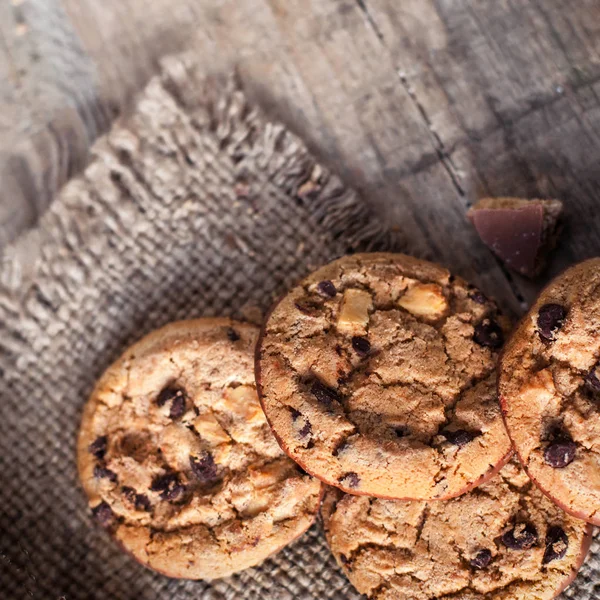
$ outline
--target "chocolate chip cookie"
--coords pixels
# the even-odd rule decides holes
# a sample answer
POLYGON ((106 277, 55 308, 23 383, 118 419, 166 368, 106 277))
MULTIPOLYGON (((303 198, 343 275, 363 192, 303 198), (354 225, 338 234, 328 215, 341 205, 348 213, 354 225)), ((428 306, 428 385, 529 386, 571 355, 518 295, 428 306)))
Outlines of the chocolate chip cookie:
POLYGON ((541 600, 553 598, 573 580, 591 544, 591 526, 568 515, 546 498, 531 482, 515 460, 510 462, 492 479, 469 493, 447 502, 394 501, 348 495, 333 488, 328 489, 321 509, 327 540, 337 561, 357 590, 373 600, 426 600, 435 599, 472 600, 480 599, 541 600))
POLYGON ((495 305, 479 291, 439 266, 404 255, 382 253, 347 256, 319 269, 294 288, 274 307, 264 326, 257 351, 257 383, 263 407, 274 432, 285 451, 309 473, 350 493, 402 499, 442 499, 460 495, 500 469, 512 449, 506 434, 495 389, 495 364, 506 333, 505 324, 495 305))
POLYGON ((551 283, 543 292, 519 325, 507 346, 501 362, 499 388, 507 428, 522 462, 535 483, 556 502, 571 514, 600 525, 600 259, 593 259, 570 268, 551 283))
POLYGON ((304 473, 281 451, 268 426, 256 394, 252 363, 259 328, 225 319, 204 319, 174 323, 154 332, 129 349, 104 373, 84 410, 78 445, 78 466, 94 517, 112 532, 121 545, 145 565, 172 577, 196 579, 218 578, 257 564, 303 533, 315 520, 320 498, 321 483, 304 473))

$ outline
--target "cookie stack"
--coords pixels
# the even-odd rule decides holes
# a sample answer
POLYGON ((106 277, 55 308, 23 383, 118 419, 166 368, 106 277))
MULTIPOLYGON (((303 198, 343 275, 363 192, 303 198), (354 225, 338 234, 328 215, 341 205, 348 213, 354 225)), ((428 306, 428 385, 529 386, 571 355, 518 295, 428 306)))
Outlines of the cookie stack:
POLYGON ((320 508, 327 538, 334 556, 355 587, 372 599, 554 598, 574 577, 590 545, 590 526, 600 505, 600 471, 596 462, 600 425, 596 394, 600 394, 600 372, 594 371, 600 355, 599 261, 578 266, 547 289, 507 343, 498 369, 499 355, 511 325, 482 293, 437 265, 398 254, 363 254, 344 257, 316 271, 292 290, 271 310, 260 333, 252 326, 225 320, 202 320, 172 324, 139 342, 105 373, 85 409, 79 444, 79 470, 95 516, 144 564, 175 577, 216 578, 255 564, 307 530, 320 508), (507 433, 497 393, 497 372, 501 397, 507 433), (514 442, 520 462, 511 457, 514 442), (254 380, 251 357, 256 346, 254 380))

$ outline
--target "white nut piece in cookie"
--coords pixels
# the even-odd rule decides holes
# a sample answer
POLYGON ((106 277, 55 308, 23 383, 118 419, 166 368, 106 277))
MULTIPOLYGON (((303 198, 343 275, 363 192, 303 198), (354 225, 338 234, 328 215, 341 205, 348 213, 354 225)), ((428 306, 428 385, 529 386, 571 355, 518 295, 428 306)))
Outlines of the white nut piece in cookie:
POLYGON ((476 490, 446 502, 392 501, 348 495, 328 487, 321 510, 327 540, 338 563, 356 589, 372 600, 429 600, 433 598, 440 600, 551 600, 573 580, 587 553, 591 542, 591 526, 564 512, 543 495, 531 482, 515 460, 504 467, 499 474, 476 490))
POLYGON ((78 443, 78 463, 81 480, 88 495, 92 513, 136 559, 148 567, 172 577, 198 579, 222 577, 257 564, 302 534, 314 522, 320 499, 321 483, 301 471, 281 450, 269 428, 257 397, 253 369, 253 356, 258 333, 257 327, 225 319, 201 319, 174 323, 152 333, 127 350, 103 375, 85 408, 78 443))
POLYGON ((365 332, 369 321, 369 312, 372 307, 372 300, 371 296, 368 292, 363 290, 350 288, 345 291, 343 297, 341 306, 337 322, 337 328, 340 332, 352 335, 359 335, 365 332))
POLYGON ((438 318, 444 314, 448 307, 447 301, 443 293, 442 287, 436 284, 428 283, 430 284, 417 284, 409 288, 405 293, 397 302, 400 306, 414 315, 432 318, 438 318))

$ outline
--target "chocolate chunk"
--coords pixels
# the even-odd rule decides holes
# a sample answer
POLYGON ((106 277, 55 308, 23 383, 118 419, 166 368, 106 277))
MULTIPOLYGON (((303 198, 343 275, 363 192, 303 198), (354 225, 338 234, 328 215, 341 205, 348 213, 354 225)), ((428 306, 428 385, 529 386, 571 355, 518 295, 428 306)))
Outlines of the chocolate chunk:
POLYGON ((496 198, 492 199, 484 199, 469 211, 468 216, 482 241, 510 268, 524 275, 532 277, 539 273, 544 266, 546 253, 550 251, 555 244, 560 228, 560 219, 562 208, 560 202, 552 200, 532 201, 517 199, 496 198))
POLYGON ((334 402, 339 402, 340 400, 338 393, 334 390, 326 386, 319 381, 314 381, 311 387, 311 392, 317 401, 329 408, 331 408, 334 402))
POLYGON ((357 473, 353 472, 348 472, 338 478, 340 484, 346 487, 355 488, 359 488, 360 478, 357 473))
POLYGON ((149 499, 147 495, 143 494, 136 494, 134 503, 136 510, 145 511, 149 511, 151 507, 149 499))
POLYGON ((343 565, 350 571, 352 570, 350 565, 351 561, 346 555, 342 554, 340 554, 340 559, 343 565))
POLYGON ((186 403, 184 395, 178 395, 173 398, 169 415, 171 419, 175 420, 182 417, 186 410, 186 403))
POLYGON ((110 480, 111 482, 116 483, 118 480, 117 474, 103 465, 95 465, 93 473, 95 478, 105 478, 110 480))
POLYGON ((179 499, 185 491, 185 487, 180 482, 178 474, 170 472, 157 477, 152 481, 150 489, 152 491, 160 493, 160 497, 164 500, 171 500, 171 501, 179 499))
POLYGON ((312 427, 311 423, 307 419, 304 426, 298 432, 301 438, 309 437, 312 433, 312 427))
POLYGON ((474 568, 479 569, 483 569, 487 567, 491 561, 492 557, 492 552, 488 549, 482 549, 476 554, 474 558, 471 559, 470 563, 474 568))
POLYGON ((480 291, 476 289, 474 289, 467 295, 470 299, 478 304, 485 305, 488 301, 487 297, 480 291))
POLYGON ((352 339, 352 346, 354 350, 360 357, 364 357, 368 355, 371 349, 371 345, 367 338, 355 336, 352 339))
POLYGON ((104 527, 110 527, 114 523, 115 519, 115 515, 110 506, 104 501, 103 501, 92 509, 92 513, 95 519, 104 527))
POLYGON ((493 320, 486 318, 482 322, 475 326, 475 329, 473 339, 477 344, 484 347, 488 347, 492 349, 499 349, 504 344, 504 334, 500 326, 493 320))
POLYGON ((230 327, 227 330, 227 335, 228 339, 232 342, 239 341, 240 337, 239 333, 234 329, 230 327))
POLYGON ((546 463, 553 468, 563 468, 570 464, 574 459, 576 454, 577 444, 571 440, 565 439, 558 439, 548 445, 544 452, 544 458, 546 463))
POLYGON ((336 296, 337 292, 335 285, 329 280, 325 280, 320 282, 317 286, 317 290, 320 295, 327 297, 332 298, 336 296))
POLYGON ((183 390, 180 388, 171 386, 167 386, 161 390, 156 400, 156 404, 160 407, 164 406, 167 402, 172 402, 173 399, 179 395, 183 394, 183 390))
POLYGON ((336 457, 340 455, 342 453, 349 448, 350 444, 348 440, 349 439, 344 439, 340 442, 339 442, 332 452, 332 455, 336 457))
POLYGON ((543 341, 549 342, 555 340, 555 335, 561 328, 567 315, 567 310, 561 305, 553 303, 543 305, 539 310, 537 320, 538 334, 543 341))
POLYGON ((460 430, 450 431, 446 430, 441 432, 448 442, 461 448, 465 446, 478 436, 478 434, 464 430, 460 430))
POLYGON ((400 427, 393 428, 395 433, 398 438, 402 438, 409 434, 409 432, 408 428, 402 426, 400 427))
POLYGON ((171 402, 171 406, 169 415, 171 419, 179 419, 185 413, 186 407, 186 396, 185 391, 181 388, 170 386, 168 386, 159 393, 156 402, 159 407, 163 407, 166 403, 171 402))
POLYGON ((502 534, 502 541, 507 548, 515 550, 523 550, 531 548, 538 541, 537 532, 534 526, 528 523, 517 523, 514 528, 502 534))
POLYGON ((133 504, 136 510, 145 511, 149 511, 151 506, 149 498, 144 494, 138 494, 135 489, 129 486, 123 486, 121 490, 123 494, 130 503, 133 504))
POLYGON ((546 547, 542 561, 542 564, 546 564, 552 561, 562 559, 565 555, 568 548, 568 537, 562 528, 558 526, 551 526, 548 531, 545 539, 546 547))
POLYGON ((211 453, 205 452, 201 458, 196 457, 191 455, 189 458, 191 469, 196 478, 203 484, 210 484, 214 483, 220 479, 217 468, 211 453))
POLYGON ((88 449, 90 453, 94 455, 97 459, 101 460, 105 457, 107 450, 107 436, 105 435, 97 438, 93 443, 89 445, 88 449))
POLYGON ((584 381, 587 387, 593 392, 600 393, 600 380, 598 377, 598 370, 600 365, 596 364, 588 373, 585 377, 584 381))

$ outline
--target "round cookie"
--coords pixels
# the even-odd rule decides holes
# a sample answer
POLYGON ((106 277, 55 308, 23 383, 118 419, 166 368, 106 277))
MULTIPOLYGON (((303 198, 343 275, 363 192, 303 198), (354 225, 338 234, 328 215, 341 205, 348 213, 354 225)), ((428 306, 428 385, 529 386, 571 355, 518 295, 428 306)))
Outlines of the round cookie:
POLYGON ((357 590, 373 600, 429 600, 433 598, 459 600, 493 599, 498 600, 543 600, 555 597, 572 581, 584 559, 591 542, 591 526, 568 515, 544 496, 532 483, 515 460, 510 462, 492 479, 469 493, 447 502, 393 501, 348 495, 333 488, 328 489, 321 509, 327 540, 337 561, 357 590))
POLYGON ((596 524, 600 523, 600 259, 592 259, 570 268, 548 285, 519 325, 507 346, 500 364, 499 391, 507 428, 522 463, 533 480, 545 493, 568 512, 596 524))
POLYGON ((263 328, 257 350, 256 369, 258 390, 267 419, 284 450, 309 473, 350 493, 400 499, 447 499, 461 494, 493 475, 509 457, 512 448, 504 427, 496 394, 495 365, 505 332, 496 307, 482 293, 437 265, 400 254, 373 253, 347 256, 319 269, 290 291, 272 310, 263 328))
POLYGON ((94 516, 139 562, 170 577, 212 580, 257 564, 302 534, 314 522, 320 502, 321 483, 300 470, 280 449, 269 428, 257 398, 252 365, 258 327, 225 319, 201 319, 174 323, 148 335, 125 352, 102 376, 85 407, 78 442, 78 468, 94 516))

